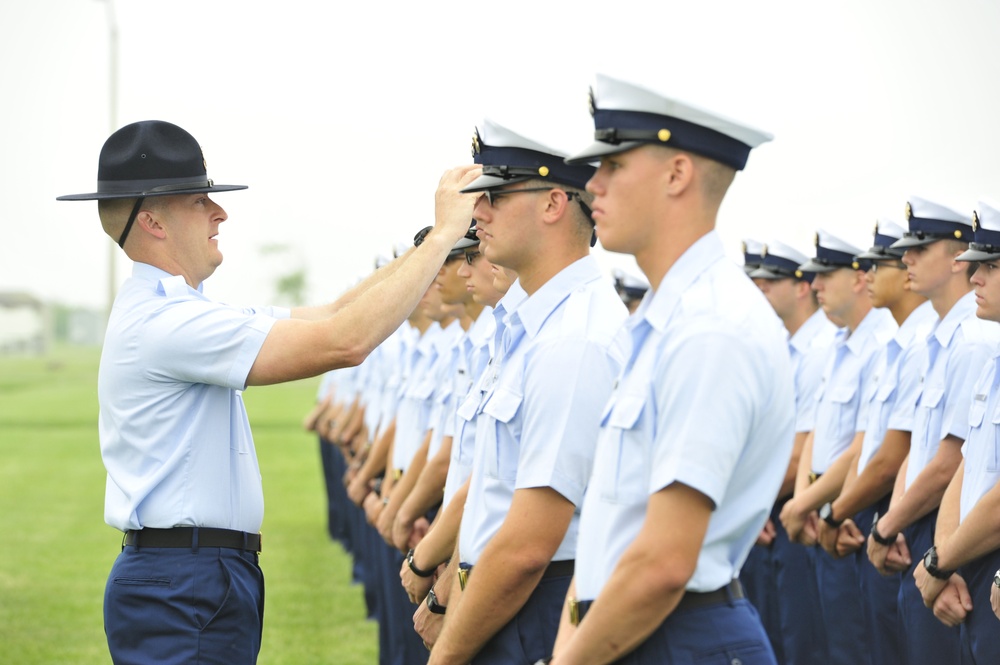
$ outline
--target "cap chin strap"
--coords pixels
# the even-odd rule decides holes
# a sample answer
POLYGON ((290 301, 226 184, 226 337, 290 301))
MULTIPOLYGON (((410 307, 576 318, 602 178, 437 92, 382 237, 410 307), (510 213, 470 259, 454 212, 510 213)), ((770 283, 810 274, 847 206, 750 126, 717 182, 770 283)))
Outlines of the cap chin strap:
POLYGON ((119 247, 123 249, 127 237, 140 209, 144 201, 145 197, 141 196, 136 199, 136 200, 123 231, 118 241, 119 247))

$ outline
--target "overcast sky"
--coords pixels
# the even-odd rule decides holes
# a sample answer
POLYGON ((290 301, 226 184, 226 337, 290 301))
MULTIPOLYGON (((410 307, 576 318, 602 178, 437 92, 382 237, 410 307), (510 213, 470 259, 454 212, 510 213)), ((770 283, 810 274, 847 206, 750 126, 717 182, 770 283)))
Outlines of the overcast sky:
MULTIPOLYGON (((619 76, 774 132, 776 141, 755 150, 719 213, 719 232, 736 260, 741 238, 780 239, 810 254, 814 230, 822 227, 865 249, 878 216, 902 221, 906 197, 916 193, 972 210, 981 196, 1000 199, 1000 62, 995 43, 1000 30, 1000 4, 992 0, 849 0, 819 3, 798 0, 482 2, 347 2, 227 0, 114 0, 121 40, 117 126, 149 118, 179 123, 199 140, 215 183, 250 185, 250 190, 216 195, 230 216, 219 237, 226 261, 206 285, 207 294, 237 304, 264 304, 272 299, 274 278, 300 265, 307 267, 312 302, 334 296, 372 267, 374 257, 433 221, 433 191, 443 170, 469 161, 472 128, 485 116, 568 153, 589 144, 593 129, 585 100, 595 72, 619 76), (260 249, 277 243, 292 247, 284 256, 264 256, 260 249)), ((94 202, 55 202, 56 195, 95 191, 98 153, 110 131, 107 5, 99 0, 1 0, 0 5, 0 230, 0 290, 26 291, 46 300, 103 308, 107 298, 109 252, 116 247, 101 233, 94 202)), ((603 266, 630 265, 626 258, 597 251, 603 266)), ((123 254, 116 263, 119 281, 131 271, 123 254)))

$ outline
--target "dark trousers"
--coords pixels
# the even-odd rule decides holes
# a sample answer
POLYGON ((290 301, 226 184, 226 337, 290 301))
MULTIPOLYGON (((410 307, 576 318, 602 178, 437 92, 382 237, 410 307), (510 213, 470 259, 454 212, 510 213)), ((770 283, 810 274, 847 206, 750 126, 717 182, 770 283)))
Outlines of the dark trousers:
POLYGON ((870 665, 871 642, 869 628, 864 619, 864 606, 861 599, 859 573, 856 557, 852 556, 836 559, 817 546, 815 556, 817 581, 824 625, 826 626, 830 665, 870 665))
POLYGON ((965 621, 960 627, 962 654, 961 665, 992 665, 1000 662, 1000 622, 992 611, 990 597, 994 574, 1000 567, 1000 549, 960 568, 959 573, 967 583, 973 606, 973 610, 967 616, 965 621))
POLYGON ((714 664, 775 665, 775 657, 756 610, 748 600, 740 599, 724 603, 673 613, 637 649, 615 662, 614 665, 714 664))
MULTIPOLYGON (((905 662, 902 640, 902 630, 898 615, 898 595, 902 575, 882 576, 869 561, 867 554, 867 543, 854 555, 858 566, 861 599, 863 604, 865 622, 869 629, 871 665, 897 665, 905 662)), ((858 513, 854 518, 855 523, 863 534, 869 534, 875 513, 884 514, 888 511, 890 496, 886 496, 874 505, 858 513)))
POLYGON ((936 665, 960 662, 960 631, 958 627, 950 628, 941 623, 925 605, 913 577, 913 571, 933 542, 938 511, 934 510, 903 531, 914 563, 902 574, 898 600, 899 618, 903 631, 906 662, 912 665, 936 665))
POLYGON ((551 655, 558 629, 562 609, 572 576, 555 576, 542 579, 521 610, 492 638, 488 641, 472 661, 472 665, 532 665, 538 660, 551 655))
POLYGON ((790 540, 778 517, 787 499, 776 503, 772 510, 771 519, 776 529, 775 539, 769 547, 754 545, 740 575, 747 597, 757 610, 776 656, 777 661, 786 665, 807 665, 826 662, 828 658, 821 611, 817 604, 818 592, 813 550, 790 540))
POLYGON ((154 663, 161 665, 255 664, 260 647, 264 607, 264 579, 255 553, 226 548, 138 548, 128 545, 117 558, 110 572, 105 591, 104 614, 105 630, 112 659, 116 665, 154 663))

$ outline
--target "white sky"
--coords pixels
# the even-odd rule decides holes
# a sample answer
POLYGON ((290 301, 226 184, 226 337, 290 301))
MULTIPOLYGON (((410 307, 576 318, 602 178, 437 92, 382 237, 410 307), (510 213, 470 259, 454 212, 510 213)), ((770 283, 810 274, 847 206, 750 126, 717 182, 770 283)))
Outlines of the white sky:
MULTIPOLYGON (((971 211, 981 196, 1000 198, 1000 63, 995 44, 1000 28, 1000 4, 992 0, 847 0, 821 3, 796 0, 591 0, 484 3, 453 0, 340 3, 299 0, 115 0, 120 33, 119 126, 142 119, 168 119, 198 138, 216 183, 250 185, 250 190, 217 195, 230 216, 219 237, 226 261, 205 286, 210 296, 238 304, 266 304, 277 275, 300 264, 307 266, 311 301, 330 299, 372 267, 374 257, 433 221, 433 189, 445 168, 469 162, 472 128, 486 115, 551 146, 571 152, 589 144, 593 129, 586 107, 587 89, 598 71, 640 83, 771 131, 777 139, 754 152, 723 205, 718 228, 735 261, 741 238, 780 239, 810 254, 814 230, 822 227, 865 249, 878 215, 902 220, 907 196, 918 193, 971 211), (294 246, 285 258, 262 257, 260 248, 277 242, 294 246)), ((57 195, 95 191, 98 153, 109 132, 107 5, 96 0, 0 0, 0 290, 27 291, 46 300, 100 307, 106 305, 110 242, 100 231, 95 202, 55 202, 57 195)), ((629 258, 597 252, 603 266, 629 265, 629 258)), ((117 261, 119 281, 131 270, 123 254, 117 261)))

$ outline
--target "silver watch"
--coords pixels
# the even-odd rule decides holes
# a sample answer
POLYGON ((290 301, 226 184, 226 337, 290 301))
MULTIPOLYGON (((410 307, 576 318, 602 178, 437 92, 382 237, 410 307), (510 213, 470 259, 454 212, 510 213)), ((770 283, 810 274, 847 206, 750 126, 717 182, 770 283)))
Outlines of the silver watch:
POLYGON ((1000 588, 1000 570, 998 570, 995 574, 993 580, 994 585, 998 588, 1000 588))

